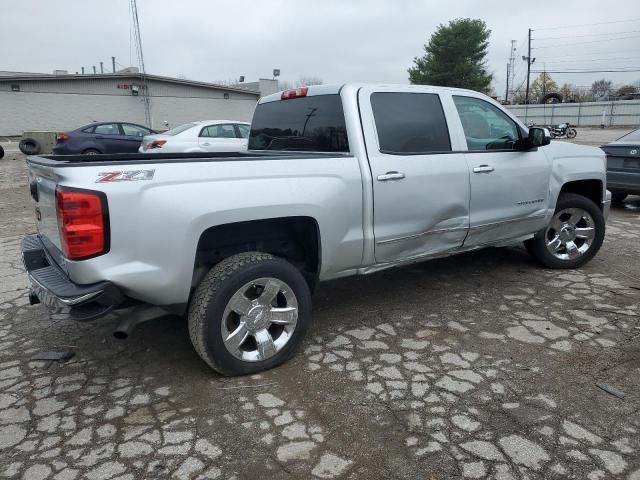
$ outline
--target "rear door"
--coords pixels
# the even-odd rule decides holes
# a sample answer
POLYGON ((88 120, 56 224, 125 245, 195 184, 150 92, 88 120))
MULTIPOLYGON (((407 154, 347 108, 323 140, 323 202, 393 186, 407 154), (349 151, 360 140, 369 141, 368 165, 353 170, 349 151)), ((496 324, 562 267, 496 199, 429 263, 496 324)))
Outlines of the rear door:
POLYGON ((248 140, 250 133, 250 126, 245 124, 235 124, 236 135, 241 141, 240 143, 243 150, 246 150, 248 146, 248 140))
POLYGON ((123 148, 126 148, 126 152, 138 152, 138 150, 144 137, 144 136, 154 134, 150 130, 141 126, 133 124, 125 123, 120 124, 124 138, 123 144, 123 148))
POLYGON ((237 137, 236 130, 234 124, 219 124, 212 125, 202 128, 198 139, 199 145, 204 151, 211 152, 235 152, 243 150, 243 140, 237 137))
POLYGON ((551 163, 543 151, 543 147, 526 151, 516 150, 516 143, 525 133, 514 120, 497 106, 484 99, 468 95, 452 95, 458 115, 451 128, 461 128, 468 152, 465 156, 470 172, 470 230, 464 246, 479 246, 519 237, 536 231, 546 225, 551 163))
POLYGON ((395 262, 419 256, 455 250, 461 246, 466 234, 469 222, 469 174, 464 155, 453 151, 447 119, 440 96, 436 91, 425 87, 400 93, 391 88, 364 87, 359 91, 359 101, 368 156, 373 178, 375 255, 377 263, 395 262))

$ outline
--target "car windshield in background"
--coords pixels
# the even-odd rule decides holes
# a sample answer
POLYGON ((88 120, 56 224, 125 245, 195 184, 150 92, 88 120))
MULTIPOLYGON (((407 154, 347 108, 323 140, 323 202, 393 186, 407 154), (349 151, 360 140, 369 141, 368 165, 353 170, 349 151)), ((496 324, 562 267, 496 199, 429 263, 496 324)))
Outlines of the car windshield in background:
POLYGON ((254 115, 250 133, 248 148, 255 150, 282 150, 328 152, 349 152, 349 147, 341 99, 338 94, 313 96, 270 102, 258 105, 254 115))
POLYGON ((623 136, 616 140, 616 142, 636 142, 640 142, 640 129, 637 129, 623 136))
POLYGON ((165 135, 174 136, 187 130, 191 128, 197 124, 193 123, 187 123, 189 124, 184 124, 176 127, 165 132, 162 134, 165 135))

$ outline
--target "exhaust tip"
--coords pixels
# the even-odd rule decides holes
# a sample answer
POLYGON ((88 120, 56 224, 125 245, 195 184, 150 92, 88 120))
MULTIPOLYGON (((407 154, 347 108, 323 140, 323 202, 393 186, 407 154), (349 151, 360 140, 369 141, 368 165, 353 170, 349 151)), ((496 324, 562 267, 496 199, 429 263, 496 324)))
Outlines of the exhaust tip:
POLYGON ((127 339, 129 335, 128 334, 128 333, 124 331, 118 330, 119 331, 115 331, 114 334, 113 334, 116 339, 123 340, 127 339))
POLYGON ((33 291, 31 291, 28 296, 30 305, 35 305, 40 303, 40 299, 38 297, 33 291))

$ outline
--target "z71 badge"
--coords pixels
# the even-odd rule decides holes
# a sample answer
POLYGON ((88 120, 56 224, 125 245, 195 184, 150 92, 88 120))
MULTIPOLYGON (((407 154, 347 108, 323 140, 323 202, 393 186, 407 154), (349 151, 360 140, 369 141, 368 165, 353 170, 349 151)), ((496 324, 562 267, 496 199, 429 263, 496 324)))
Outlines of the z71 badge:
POLYGON ((121 171, 103 172, 99 173, 96 183, 116 182, 127 181, 131 181, 152 180, 154 176, 155 170, 132 170, 130 171, 121 171))

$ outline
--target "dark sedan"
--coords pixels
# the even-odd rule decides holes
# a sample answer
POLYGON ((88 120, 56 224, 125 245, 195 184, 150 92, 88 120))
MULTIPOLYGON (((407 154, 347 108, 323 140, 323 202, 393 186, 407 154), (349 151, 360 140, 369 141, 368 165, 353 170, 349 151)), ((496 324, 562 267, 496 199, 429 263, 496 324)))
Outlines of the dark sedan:
POLYGON ((607 187, 612 193, 612 199, 616 202, 621 202, 630 194, 640 194, 640 128, 627 134, 620 138, 601 147, 605 152, 607 156, 607 187))
POLYGON ((59 155, 80 154, 104 154, 137 152, 144 136, 158 133, 148 128, 137 124, 122 122, 102 122, 86 125, 70 132, 62 132, 57 134, 57 143, 52 152, 59 155))

